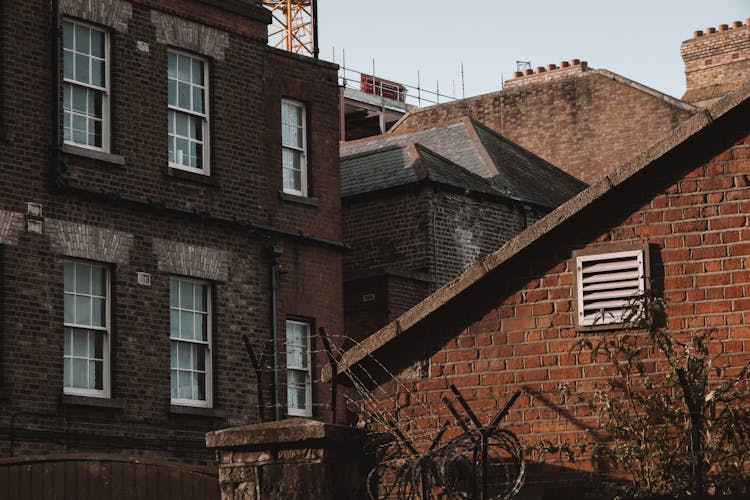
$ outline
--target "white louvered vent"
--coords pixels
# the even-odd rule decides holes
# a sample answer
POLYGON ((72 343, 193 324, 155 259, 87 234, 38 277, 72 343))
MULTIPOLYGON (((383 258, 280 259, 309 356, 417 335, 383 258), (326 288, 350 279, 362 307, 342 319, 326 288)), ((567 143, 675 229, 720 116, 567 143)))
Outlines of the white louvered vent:
POLYGON ((583 255, 576 257, 577 309, 579 326, 590 326, 622 323, 624 313, 631 315, 633 306, 637 304, 637 298, 642 297, 645 291, 644 254, 643 249, 601 254, 583 255))

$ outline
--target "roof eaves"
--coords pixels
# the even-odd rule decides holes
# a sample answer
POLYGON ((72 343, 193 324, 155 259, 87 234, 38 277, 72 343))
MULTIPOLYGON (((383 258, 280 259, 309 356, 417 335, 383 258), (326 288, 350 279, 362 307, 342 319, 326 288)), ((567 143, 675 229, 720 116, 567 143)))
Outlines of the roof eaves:
MULTIPOLYGON (((362 343, 346 352, 340 361, 338 373, 342 373, 428 316, 442 307, 491 272, 497 269, 511 258, 569 219, 636 174, 644 170, 655 161, 700 131, 750 97, 750 81, 735 92, 726 96, 709 109, 698 113, 681 124, 641 154, 617 168, 598 182, 583 191, 529 228, 510 240, 499 249, 468 269, 459 276, 407 311, 391 323, 368 337, 362 343)), ((331 378, 330 370, 323 369, 323 377, 331 378)))

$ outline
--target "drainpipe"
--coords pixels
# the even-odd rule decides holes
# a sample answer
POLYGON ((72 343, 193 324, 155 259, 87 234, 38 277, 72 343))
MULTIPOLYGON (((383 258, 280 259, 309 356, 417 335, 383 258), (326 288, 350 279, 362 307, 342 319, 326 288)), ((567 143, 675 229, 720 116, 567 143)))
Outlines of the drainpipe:
POLYGON ((53 86, 52 97, 55 105, 51 106, 52 112, 52 128, 54 136, 52 150, 51 168, 52 174, 50 177, 53 187, 58 182, 60 166, 62 142, 61 123, 60 118, 62 114, 61 104, 62 98, 62 88, 60 79, 61 71, 61 63, 60 59, 62 34, 61 29, 61 13, 60 0, 54 0, 53 5, 53 17, 52 21, 54 25, 52 30, 54 34, 52 45, 52 63, 51 67, 52 75, 51 81, 53 86))
POLYGON ((280 420, 279 401, 278 353, 279 349, 277 319, 277 268, 278 260, 283 253, 283 247, 281 243, 277 241, 269 249, 271 254, 271 258, 269 267, 270 285, 270 315, 273 349, 273 384, 272 401, 274 412, 274 420, 280 420))

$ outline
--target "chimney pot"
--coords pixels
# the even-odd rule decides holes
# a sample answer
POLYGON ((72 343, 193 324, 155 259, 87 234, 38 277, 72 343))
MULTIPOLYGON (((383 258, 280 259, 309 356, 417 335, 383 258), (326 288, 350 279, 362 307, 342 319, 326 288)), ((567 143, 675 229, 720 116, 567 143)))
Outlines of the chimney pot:
POLYGON ((739 28, 743 26, 743 23, 740 21, 734 21, 732 24, 733 28, 739 28))
POLYGON ((545 72, 545 68, 540 66, 541 67, 536 67, 535 72, 537 74, 545 72))
POLYGON ((716 29, 713 27, 710 27, 706 28, 706 33, 708 34, 712 34, 716 32, 716 29))
POLYGON ((729 28, 727 24, 723 24, 719 25, 718 31, 722 32, 723 31, 727 31, 729 28))
POLYGON ((557 69, 557 68, 555 64, 548 64, 546 68, 547 71, 551 71, 557 69))
POLYGON ((533 70, 529 68, 530 69, 526 69, 524 72, 525 75, 531 75, 533 74, 533 70))
POLYGON ((570 62, 571 66, 581 65, 580 64, 580 60, 578 59, 571 59, 570 62))
POLYGON ((747 18, 745 22, 746 27, 747 26, 750 26, 750 18, 747 18))
POLYGON ((560 67, 562 68, 566 68, 569 67, 569 62, 567 61, 563 61, 560 63, 560 67))
POLYGON ((517 72, 514 72, 514 78, 518 78, 523 76, 523 72, 519 71, 515 71, 517 72))
POLYGON ((587 61, 581 61, 581 66, 584 68, 586 68, 588 65, 587 61))

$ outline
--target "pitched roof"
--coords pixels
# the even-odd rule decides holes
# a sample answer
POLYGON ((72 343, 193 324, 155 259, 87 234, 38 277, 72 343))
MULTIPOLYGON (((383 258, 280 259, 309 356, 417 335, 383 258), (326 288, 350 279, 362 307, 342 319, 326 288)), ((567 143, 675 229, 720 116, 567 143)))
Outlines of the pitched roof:
MULTIPOLYGON (((427 150, 477 175, 491 180, 497 191, 506 198, 549 208, 558 206, 583 189, 587 185, 484 126, 466 117, 426 129, 402 134, 387 133, 376 137, 341 144, 342 166, 342 192, 345 197, 352 187, 348 182, 355 177, 366 182, 370 181, 362 170, 369 161, 371 166, 379 165, 382 170, 386 168, 382 162, 387 156, 365 159, 366 155, 385 151, 397 146, 418 144, 427 150)), ((395 153, 390 153, 390 158, 398 163, 404 159, 398 159, 395 153)), ((458 174, 453 174, 454 181, 458 181, 458 174)), ((442 174, 447 174, 447 169, 441 169, 442 174)))
POLYGON ((506 197, 505 193, 494 186, 490 181, 468 171, 420 144, 408 143, 402 145, 391 146, 386 148, 341 158, 341 183, 342 197, 348 197, 417 183, 430 182, 472 192, 499 198, 506 197))
MULTIPOLYGON (((343 373, 396 338, 401 336, 432 313, 449 303, 491 273, 498 271, 513 257, 532 246, 547 234, 586 210, 604 196, 614 191, 626 188, 625 183, 635 175, 647 169, 657 161, 740 105, 750 100, 750 82, 746 82, 736 91, 726 96, 709 108, 694 115, 639 155, 612 171, 600 181, 585 190, 549 214, 537 223, 510 240, 499 249, 489 255, 393 321, 345 353, 339 363, 338 374, 343 373)), ((330 370, 323 368, 323 378, 330 378, 330 370)))

